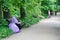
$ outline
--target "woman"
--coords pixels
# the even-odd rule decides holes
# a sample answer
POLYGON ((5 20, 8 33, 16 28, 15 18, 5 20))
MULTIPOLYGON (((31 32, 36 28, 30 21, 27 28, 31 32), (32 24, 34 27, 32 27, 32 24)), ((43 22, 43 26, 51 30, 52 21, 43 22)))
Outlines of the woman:
POLYGON ((10 29, 15 33, 20 32, 19 28, 18 27, 14 22, 10 21, 9 26, 10 29))
POLYGON ((12 18, 12 22, 16 24, 19 28, 20 30, 21 28, 21 22, 18 22, 17 17, 18 16, 13 16, 12 18))

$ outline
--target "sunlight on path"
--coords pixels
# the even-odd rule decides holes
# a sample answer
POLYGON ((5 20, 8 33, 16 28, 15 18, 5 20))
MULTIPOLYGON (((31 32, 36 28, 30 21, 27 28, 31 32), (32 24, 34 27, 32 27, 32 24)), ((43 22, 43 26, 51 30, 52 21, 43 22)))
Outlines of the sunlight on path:
POLYGON ((36 24, 31 26, 32 27, 26 28, 21 30, 21 32, 13 35, 3 40, 60 40, 60 17, 59 16, 55 16, 55 17, 48 18, 44 20, 43 20, 36 24))

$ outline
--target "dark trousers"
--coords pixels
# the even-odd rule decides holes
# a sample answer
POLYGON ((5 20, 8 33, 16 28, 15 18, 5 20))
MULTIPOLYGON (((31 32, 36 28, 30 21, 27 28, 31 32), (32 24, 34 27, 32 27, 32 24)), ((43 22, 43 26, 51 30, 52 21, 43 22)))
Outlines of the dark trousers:
POLYGON ((17 28, 21 29, 21 24, 14 23, 19 27, 17 28))

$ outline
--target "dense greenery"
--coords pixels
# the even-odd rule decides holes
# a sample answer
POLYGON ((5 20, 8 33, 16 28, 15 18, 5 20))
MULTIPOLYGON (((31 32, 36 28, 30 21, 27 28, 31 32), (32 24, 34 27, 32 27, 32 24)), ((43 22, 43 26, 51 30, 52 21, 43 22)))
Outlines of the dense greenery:
POLYGON ((13 31, 12 33, 12 29, 11 31, 8 27, 0 27, 0 38, 4 38, 8 36, 12 35, 13 31))
POLYGON ((40 20, 47 17, 48 13, 48 10, 51 10, 52 12, 56 11, 60 11, 60 1, 58 0, 0 0, 0 27, 1 25, 0 30, 1 28, 0 33, 0 37, 6 37, 8 35, 12 34, 12 31, 8 28, 8 24, 6 20, 4 19, 10 19, 12 16, 17 15, 20 22, 21 21, 26 25, 22 26, 22 28, 25 27, 29 27, 29 26, 38 22, 40 21, 38 20, 40 20), (5 23, 4 24, 4 22, 5 22, 5 23), (8 31, 7 32, 7 30, 8 30, 8 31), (4 32, 1 32, 2 31, 4 32))
POLYGON ((1 20, 3 21, 0 25, 0 38, 4 38, 13 34, 12 30, 9 29, 7 25, 7 22, 5 20, 1 20))

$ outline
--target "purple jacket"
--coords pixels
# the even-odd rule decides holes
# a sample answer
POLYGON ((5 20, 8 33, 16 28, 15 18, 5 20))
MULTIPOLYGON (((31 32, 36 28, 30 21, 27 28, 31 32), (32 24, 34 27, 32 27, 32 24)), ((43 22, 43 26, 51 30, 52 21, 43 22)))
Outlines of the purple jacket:
POLYGON ((12 18, 12 22, 17 23, 19 23, 16 17, 14 15, 12 18))
POLYGON ((20 31, 18 27, 15 23, 13 23, 13 22, 9 24, 9 28, 15 33, 19 32, 20 31))

